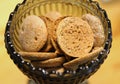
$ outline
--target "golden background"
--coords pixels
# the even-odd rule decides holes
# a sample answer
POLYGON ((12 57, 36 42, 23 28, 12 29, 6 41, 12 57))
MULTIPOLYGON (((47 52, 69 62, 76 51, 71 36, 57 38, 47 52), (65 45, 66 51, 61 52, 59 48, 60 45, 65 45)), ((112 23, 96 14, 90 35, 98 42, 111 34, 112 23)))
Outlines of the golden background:
MULTIPOLYGON (((113 37, 113 41, 111 51, 104 63, 101 67, 94 75, 89 78, 89 84, 120 84, 120 0, 110 0, 111 2, 105 3, 101 2, 106 0, 97 0, 100 4, 102 8, 103 8, 107 11, 109 18, 111 21, 112 25, 113 37)), ((22 0, 0 0, 0 84, 27 84, 27 82, 28 78, 19 70, 10 58, 6 51, 4 43, 4 32, 5 28, 10 12, 12 12, 15 7, 17 3, 24 1, 22 0)))

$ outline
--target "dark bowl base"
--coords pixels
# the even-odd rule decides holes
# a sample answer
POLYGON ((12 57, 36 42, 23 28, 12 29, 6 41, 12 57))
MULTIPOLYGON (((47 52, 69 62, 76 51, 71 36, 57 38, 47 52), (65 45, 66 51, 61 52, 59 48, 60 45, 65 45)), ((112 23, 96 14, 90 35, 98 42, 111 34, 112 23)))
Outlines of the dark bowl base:
MULTIPOLYGON (((29 81, 28 79, 28 84, 36 84, 35 81, 30 79, 29 81)), ((77 83, 80 84, 89 84, 88 80, 86 80, 81 83, 77 83)))

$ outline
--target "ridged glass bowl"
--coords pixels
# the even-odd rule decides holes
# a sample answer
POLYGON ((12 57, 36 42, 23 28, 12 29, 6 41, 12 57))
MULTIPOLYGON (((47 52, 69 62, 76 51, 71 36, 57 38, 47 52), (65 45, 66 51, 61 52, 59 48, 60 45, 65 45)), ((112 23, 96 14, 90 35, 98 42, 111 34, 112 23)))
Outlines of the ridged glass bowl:
POLYGON ((110 51, 111 44, 112 40, 111 25, 111 23, 107 16, 106 12, 104 9, 100 8, 99 4, 95 1, 89 0, 24 0, 23 3, 18 4, 15 8, 13 12, 10 14, 9 19, 6 26, 5 35, 5 45, 8 53, 13 61, 21 71, 31 79, 33 79, 36 83, 37 84, 76 84, 81 83, 86 79, 87 79, 98 70, 101 64, 103 64, 103 63, 110 51), (101 52, 100 52, 97 58, 91 61, 79 66, 79 68, 75 71, 65 70, 64 73, 60 74, 53 70, 49 72, 39 67, 39 68, 34 67, 29 61, 24 60, 20 54, 17 52, 21 50, 20 42, 19 44, 18 37, 18 32, 20 28, 20 26, 24 19, 25 18, 30 15, 34 15, 41 16, 51 11, 55 11, 59 12, 64 16, 75 16, 80 17, 84 14, 85 14, 89 13, 98 17, 101 21, 103 25, 105 34, 105 39, 104 46, 103 44, 104 50, 101 52))

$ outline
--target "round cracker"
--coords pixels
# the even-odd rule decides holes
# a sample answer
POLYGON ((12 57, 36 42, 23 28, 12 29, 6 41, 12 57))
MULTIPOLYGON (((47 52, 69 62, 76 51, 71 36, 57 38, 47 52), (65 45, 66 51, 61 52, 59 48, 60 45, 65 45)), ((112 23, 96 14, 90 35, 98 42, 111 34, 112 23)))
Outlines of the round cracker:
POLYGON ((52 31, 51 38, 51 42, 53 46, 58 53, 62 53, 62 52, 59 47, 57 41, 56 32, 58 25, 62 19, 66 18, 68 16, 63 16, 65 17, 61 17, 57 19, 54 23, 54 27, 52 31))
POLYGON ((19 52, 20 56, 21 54, 23 58, 30 60, 45 60, 57 57, 57 54, 53 52, 46 52, 48 53, 44 52, 19 52))
POLYGON ((105 38, 103 26, 99 18, 93 15, 89 14, 86 14, 82 16, 82 18, 83 20, 88 22, 88 23, 91 27, 93 31, 95 40, 94 42, 94 46, 97 47, 98 46, 99 47, 103 45, 105 38))
POLYGON ((43 47, 47 40, 47 35, 48 35, 47 31, 46 26, 43 20, 37 16, 33 15, 29 15, 31 16, 28 16, 24 19, 20 29, 18 38, 22 48, 23 48, 24 51, 33 51, 31 52, 35 51, 38 51, 43 47))
POLYGON ((83 56, 87 53, 89 53, 93 46, 94 39, 92 30, 89 25, 86 21, 84 21, 78 17, 67 17, 61 21, 58 26, 57 29, 56 33, 57 37, 57 41, 62 51, 66 54, 72 57, 79 57, 83 56))
POLYGON ((67 69, 75 70, 79 67, 78 66, 83 64, 94 59, 96 57, 97 57, 99 53, 103 50, 103 47, 99 47, 97 48, 91 52, 87 54, 82 57, 79 57, 72 60, 63 64, 63 66, 67 69))
POLYGON ((40 16, 41 19, 43 19, 46 25, 46 26, 48 33, 48 37, 47 41, 45 45, 42 49, 41 51, 42 51, 46 52, 51 50, 52 46, 51 40, 50 40, 53 28, 53 24, 54 25, 52 20, 51 20, 48 18, 44 16, 40 16))
POLYGON ((40 67, 45 68, 54 67, 63 66, 61 65, 65 62, 65 58, 63 57, 59 57, 55 58, 42 61, 32 61, 32 64, 36 67, 40 67))

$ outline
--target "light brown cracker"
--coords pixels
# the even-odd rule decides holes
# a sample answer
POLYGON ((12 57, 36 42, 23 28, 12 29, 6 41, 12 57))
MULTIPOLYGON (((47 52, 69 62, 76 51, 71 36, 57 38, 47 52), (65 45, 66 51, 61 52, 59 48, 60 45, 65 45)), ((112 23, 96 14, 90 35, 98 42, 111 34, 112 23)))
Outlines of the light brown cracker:
POLYGON ((62 53, 62 52, 59 47, 57 42, 56 31, 57 28, 59 23, 62 19, 66 18, 68 16, 63 16, 65 17, 61 17, 57 19, 54 23, 54 27, 52 31, 53 31, 51 35, 51 42, 53 46, 58 53, 62 53))
POLYGON ((41 19, 43 19, 46 25, 46 26, 48 33, 48 37, 47 42, 44 47, 43 47, 41 51, 45 51, 46 52, 51 50, 52 46, 51 40, 50 40, 53 28, 54 24, 53 21, 52 21, 48 18, 44 16, 40 16, 41 19))
POLYGON ((87 62, 92 60, 93 59, 98 56, 98 55, 103 49, 103 47, 100 47, 91 52, 87 54, 82 57, 76 58, 70 61, 63 64, 63 65, 66 69, 70 69, 75 70, 77 69, 79 65, 81 65, 87 62))
POLYGON ((58 42, 55 42, 51 37, 51 41, 53 48, 54 46, 55 51, 57 54, 61 54, 62 52, 59 47, 57 43, 58 42))
POLYGON ((55 41, 57 41, 56 32, 57 29, 59 24, 61 21, 62 20, 66 18, 68 16, 64 16, 59 18, 54 22, 54 26, 52 35, 53 41, 57 42, 55 41))
POLYGON ((102 23, 99 18, 93 15, 89 14, 86 14, 82 16, 82 19, 88 22, 88 23, 91 27, 93 31, 95 40, 94 42, 94 46, 97 47, 98 46, 99 47, 103 45, 105 38, 104 31, 102 23))
POLYGON ((44 68, 49 67, 54 67, 63 66, 61 65, 65 62, 65 58, 63 57, 59 57, 51 59, 50 59, 43 61, 35 61, 31 63, 36 67, 40 67, 44 68))
POLYGON ((30 60, 45 60, 57 57, 57 54, 52 52, 46 52, 48 53, 44 52, 19 52, 20 56, 21 54, 23 58, 30 60))
POLYGON ((31 16, 28 16, 24 19, 20 29, 18 38, 22 48, 23 48, 24 51, 32 51, 30 52, 38 51, 44 46, 47 40, 47 34, 48 36, 46 26, 43 20, 39 18, 40 17, 33 15, 29 15, 31 16))
POLYGON ((89 25, 86 21, 84 21, 78 17, 66 17, 65 19, 61 20, 57 28, 56 34, 57 36, 57 41, 60 47, 60 48, 63 52, 69 56, 74 57, 80 57, 87 53, 89 53, 93 46, 94 39, 92 30, 89 25))

